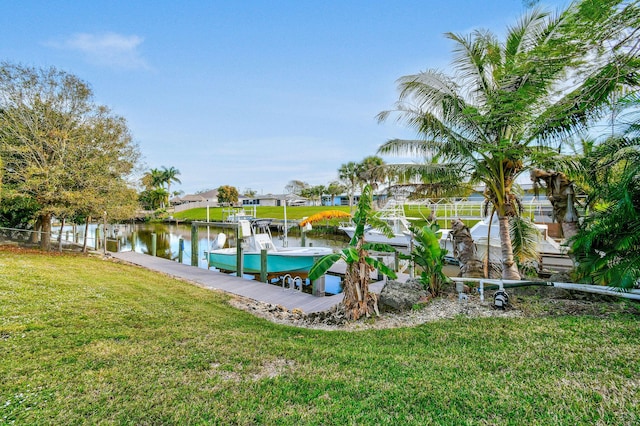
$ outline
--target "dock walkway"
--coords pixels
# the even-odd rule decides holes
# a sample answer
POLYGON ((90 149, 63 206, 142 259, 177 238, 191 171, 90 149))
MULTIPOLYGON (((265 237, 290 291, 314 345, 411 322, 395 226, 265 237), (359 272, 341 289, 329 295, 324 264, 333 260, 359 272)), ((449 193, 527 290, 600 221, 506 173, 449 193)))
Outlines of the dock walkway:
MULTIPOLYGON (((343 294, 320 297, 298 291, 282 288, 278 286, 257 281, 240 278, 219 272, 191 266, 166 259, 129 251, 124 252, 110 253, 113 257, 148 269, 193 282, 205 288, 213 290, 219 290, 263 302, 282 305, 289 310, 297 308, 307 313, 319 312, 328 310, 342 301, 343 294)), ((384 282, 377 282, 370 286, 371 291, 379 292, 384 282)))

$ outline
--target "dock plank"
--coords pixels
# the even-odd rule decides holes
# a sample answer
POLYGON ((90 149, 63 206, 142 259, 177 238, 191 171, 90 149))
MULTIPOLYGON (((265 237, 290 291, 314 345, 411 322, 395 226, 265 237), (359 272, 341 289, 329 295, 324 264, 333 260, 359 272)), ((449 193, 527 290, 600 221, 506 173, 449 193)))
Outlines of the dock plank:
POLYGON ((219 290, 263 302, 281 305, 290 310, 298 308, 307 313, 319 312, 328 310, 342 301, 343 294, 319 297, 289 289, 283 289, 278 286, 228 275, 217 271, 208 270, 183 264, 170 260, 134 252, 129 252, 110 253, 113 257, 123 261, 172 276, 194 282, 203 287, 213 290, 219 290))

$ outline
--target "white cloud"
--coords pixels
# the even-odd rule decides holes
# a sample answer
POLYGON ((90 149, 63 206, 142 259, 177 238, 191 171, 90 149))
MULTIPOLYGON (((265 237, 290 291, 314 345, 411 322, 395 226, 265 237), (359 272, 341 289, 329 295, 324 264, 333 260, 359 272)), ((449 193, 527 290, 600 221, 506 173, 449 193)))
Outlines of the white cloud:
POLYGON ((55 41, 47 43, 47 45, 55 48, 80 52, 85 55, 86 59, 90 62, 97 65, 123 69, 146 69, 150 68, 139 52, 139 48, 144 39, 136 35, 129 36, 113 33, 97 34, 77 33, 62 41, 55 41))

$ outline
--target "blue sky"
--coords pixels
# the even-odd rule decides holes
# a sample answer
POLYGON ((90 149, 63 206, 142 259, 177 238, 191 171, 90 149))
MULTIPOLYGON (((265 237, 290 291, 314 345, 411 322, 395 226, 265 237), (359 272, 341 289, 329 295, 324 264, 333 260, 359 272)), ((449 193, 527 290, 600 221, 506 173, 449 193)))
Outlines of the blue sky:
MULTIPOLYGON (((282 193, 287 182, 296 178, 312 185, 327 184, 336 178, 339 165, 375 154, 378 147, 390 138, 414 136, 392 121, 378 125, 375 115, 392 107, 397 97, 396 78, 431 68, 446 70, 451 58, 451 44, 442 34, 448 31, 465 34, 476 28, 487 28, 500 33, 526 10, 522 0, 486 0, 286 1, 282 0, 252 1, 99 1, 1 1, 0 5, 0 60, 40 67, 54 66, 78 76, 92 85, 97 103, 109 106, 113 112, 126 118, 134 138, 139 145, 147 167, 177 167, 181 172, 182 185, 173 185, 187 193, 229 185, 265 193, 282 193)), ((540 3, 554 10, 568 3, 550 0, 540 3)), ((389 163, 399 159, 385 158, 389 163)))

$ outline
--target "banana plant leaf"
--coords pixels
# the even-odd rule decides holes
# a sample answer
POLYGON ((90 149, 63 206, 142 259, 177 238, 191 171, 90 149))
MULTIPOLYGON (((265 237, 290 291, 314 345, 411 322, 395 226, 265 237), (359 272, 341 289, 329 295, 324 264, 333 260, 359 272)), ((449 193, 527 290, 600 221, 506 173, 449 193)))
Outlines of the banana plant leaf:
POLYGON ((343 255, 343 253, 334 253, 321 257, 311 268, 309 272, 308 278, 313 281, 317 279, 326 273, 343 255))
POLYGON ((379 261, 375 258, 367 257, 366 260, 367 264, 368 264, 376 269, 377 269, 383 274, 387 276, 392 279, 396 279, 397 275, 395 271, 386 266, 383 262, 379 261))

